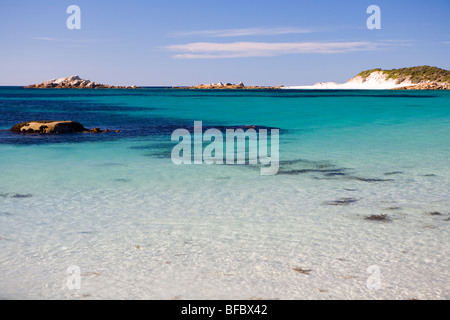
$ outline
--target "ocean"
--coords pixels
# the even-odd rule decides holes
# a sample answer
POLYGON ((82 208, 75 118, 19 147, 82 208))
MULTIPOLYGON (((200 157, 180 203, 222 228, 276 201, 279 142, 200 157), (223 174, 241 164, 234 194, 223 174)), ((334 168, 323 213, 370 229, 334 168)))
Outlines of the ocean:
POLYGON ((5 299, 317 299, 450 299, 450 194, 450 92, 442 91, 280 90, 180 90, 165 88, 126 90, 23 89, 18 87, 0 87, 0 270, 0 298, 5 299), (259 165, 175 165, 170 156, 176 142, 170 141, 173 130, 185 128, 191 131, 195 121, 201 121, 205 129, 216 128, 223 132, 228 128, 277 128, 279 132, 279 169, 277 175, 261 176, 259 165), (38 135, 15 134, 8 131, 14 124, 33 120, 74 120, 89 128, 98 127, 112 131, 100 134, 38 135))

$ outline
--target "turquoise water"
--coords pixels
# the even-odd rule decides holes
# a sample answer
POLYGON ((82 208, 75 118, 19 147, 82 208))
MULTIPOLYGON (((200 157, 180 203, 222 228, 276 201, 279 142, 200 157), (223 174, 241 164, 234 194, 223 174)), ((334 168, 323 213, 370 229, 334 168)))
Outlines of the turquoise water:
POLYGON ((195 91, 152 88, 137 90, 29 90, 4 86, 0 91, 0 130, 0 180, 0 298, 63 299, 346 299, 449 299, 450 149, 450 93, 418 91, 328 91, 291 90, 269 91, 195 91), (203 121, 204 129, 215 128, 222 130, 247 125, 280 129, 280 169, 276 176, 261 176, 259 166, 217 165, 174 165, 171 160, 171 133, 178 128, 192 129, 194 121, 203 121), (109 128, 121 132, 56 136, 20 135, 5 131, 17 123, 32 120, 75 120, 89 127, 109 128), (367 287, 369 266, 378 266, 381 273, 380 284, 376 291, 367 287), (80 289, 71 290, 67 285, 71 265, 81 269, 80 289), (370 215, 387 215, 387 222, 365 220, 370 215), (297 272, 296 268, 311 270, 308 274, 297 272))

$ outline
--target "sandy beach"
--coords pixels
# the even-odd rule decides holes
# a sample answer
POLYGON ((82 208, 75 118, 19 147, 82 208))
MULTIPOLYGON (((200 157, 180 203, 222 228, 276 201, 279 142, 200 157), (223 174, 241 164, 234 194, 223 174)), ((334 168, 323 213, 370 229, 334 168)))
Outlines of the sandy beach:
POLYGON ((310 86, 287 86, 280 89, 293 89, 326 90, 387 90, 404 87, 412 85, 411 81, 405 81, 400 84, 399 85, 395 79, 387 79, 385 75, 380 72, 374 72, 364 79, 359 76, 357 76, 342 84, 333 82, 320 82, 310 86))

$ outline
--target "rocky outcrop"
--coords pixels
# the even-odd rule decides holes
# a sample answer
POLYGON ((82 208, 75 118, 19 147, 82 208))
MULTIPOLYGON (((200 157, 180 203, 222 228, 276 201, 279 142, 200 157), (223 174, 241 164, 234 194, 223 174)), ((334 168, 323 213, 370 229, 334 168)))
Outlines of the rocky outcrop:
POLYGON ((420 84, 402 87, 393 89, 394 90, 450 90, 450 86, 449 84, 429 83, 424 83, 420 84))
POLYGON ((12 132, 19 133, 36 133, 47 134, 76 133, 80 133, 88 130, 84 126, 78 122, 70 121, 32 121, 30 122, 25 122, 14 125, 11 129, 12 132))
POLYGON ((224 84, 221 82, 217 83, 205 84, 200 84, 196 86, 184 87, 173 87, 176 89, 248 89, 279 89, 283 87, 283 86, 270 87, 266 86, 245 86, 241 81, 239 84, 235 84, 229 83, 224 84))
POLYGON ((62 88, 71 89, 136 89, 136 86, 114 86, 93 82, 89 80, 85 80, 80 78, 80 77, 76 75, 66 78, 54 79, 37 84, 29 85, 24 88, 54 88, 58 89, 62 88))
MULTIPOLYGON (((95 133, 112 132, 108 129, 102 130, 99 128, 87 129, 81 124, 77 122, 73 121, 33 121, 29 122, 25 122, 14 125, 10 130, 11 132, 18 133, 48 134, 63 134, 86 133, 95 133)), ((119 130, 114 132, 120 132, 119 130)))

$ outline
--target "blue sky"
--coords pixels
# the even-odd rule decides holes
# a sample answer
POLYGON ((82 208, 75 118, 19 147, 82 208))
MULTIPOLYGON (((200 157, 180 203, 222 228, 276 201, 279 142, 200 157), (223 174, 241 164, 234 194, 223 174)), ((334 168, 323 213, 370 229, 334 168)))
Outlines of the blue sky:
POLYGON ((192 85, 219 81, 237 83, 241 81, 249 85, 309 85, 319 81, 344 82, 360 71, 375 68, 395 68, 429 64, 450 70, 450 0, 415 1, 411 0, 344 0, 338 1, 324 0, 293 1, 280 0, 174 1, 133 0, 123 1, 89 0, 16 0, 0 2, 0 85, 24 85, 76 74, 83 78, 102 83, 129 85, 192 85), (381 8, 381 30, 369 30, 366 26, 368 6, 375 4, 381 8), (78 5, 81 10, 81 30, 69 30, 65 23, 70 15, 65 12, 69 5, 78 5))

